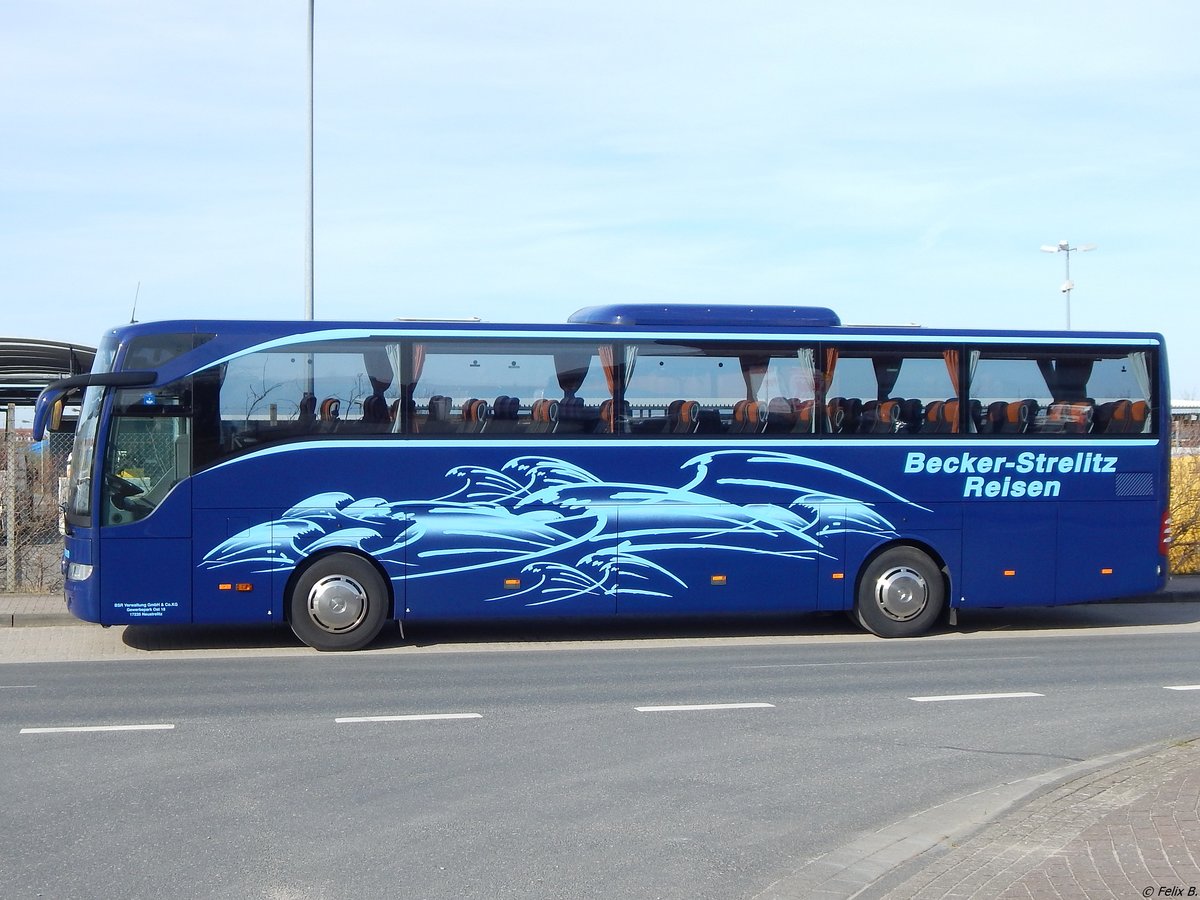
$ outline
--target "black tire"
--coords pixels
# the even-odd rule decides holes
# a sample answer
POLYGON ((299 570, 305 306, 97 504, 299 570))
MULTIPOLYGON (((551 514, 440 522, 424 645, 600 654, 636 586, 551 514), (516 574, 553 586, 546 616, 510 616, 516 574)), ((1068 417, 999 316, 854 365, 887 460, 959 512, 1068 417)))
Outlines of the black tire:
POLYGON ((377 637, 388 617, 389 593, 386 582, 374 565, 362 557, 349 553, 334 553, 317 559, 304 569, 295 583, 289 601, 289 622, 295 635, 307 645, 322 651, 345 651, 362 649, 377 637))
POLYGON ((859 623, 867 630, 881 637, 909 637, 926 633, 939 619, 945 610, 946 602, 945 584, 941 570, 926 553, 912 546, 899 546, 887 550, 872 560, 862 573, 858 586, 854 613, 859 623))

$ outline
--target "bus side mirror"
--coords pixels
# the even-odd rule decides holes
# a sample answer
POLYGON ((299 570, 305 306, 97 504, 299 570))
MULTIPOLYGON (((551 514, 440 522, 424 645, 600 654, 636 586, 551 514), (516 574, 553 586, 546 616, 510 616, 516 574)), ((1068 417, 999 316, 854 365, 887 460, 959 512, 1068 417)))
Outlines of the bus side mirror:
MULTIPOLYGON (((129 371, 125 372, 90 374, 78 375, 52 382, 43 389, 38 398, 35 407, 33 426, 33 436, 35 441, 43 439, 47 426, 52 420, 55 407, 64 402, 69 393, 91 386, 120 387, 141 386, 153 384, 157 378, 156 373, 151 371, 129 371)), ((57 414, 61 419, 61 406, 57 414)))

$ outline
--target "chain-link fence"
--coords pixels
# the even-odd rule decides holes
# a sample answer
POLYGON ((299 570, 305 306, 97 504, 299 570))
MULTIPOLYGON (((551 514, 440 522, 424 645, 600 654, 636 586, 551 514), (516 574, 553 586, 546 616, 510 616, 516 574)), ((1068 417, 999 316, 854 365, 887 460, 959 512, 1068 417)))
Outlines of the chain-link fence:
POLYGON ((0 550, 0 591, 8 593, 53 593, 62 589, 61 559, 63 539, 60 530, 60 491, 73 436, 69 434, 52 434, 43 441, 34 443, 28 434, 7 428, 2 434, 3 446, 0 455, 0 550))

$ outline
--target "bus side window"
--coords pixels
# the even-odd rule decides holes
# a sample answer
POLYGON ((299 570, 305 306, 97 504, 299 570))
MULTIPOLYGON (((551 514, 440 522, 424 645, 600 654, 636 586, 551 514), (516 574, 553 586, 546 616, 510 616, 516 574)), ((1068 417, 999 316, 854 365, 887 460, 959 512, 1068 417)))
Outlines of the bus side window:
POLYGON ((991 434, 1078 438, 1146 433, 1154 425, 1150 420, 1151 367, 1155 362, 1149 351, 1104 346, 1092 349, 1076 346, 1058 348, 981 348, 973 353, 971 395, 985 410, 981 432, 991 434))
POLYGON ((637 361, 624 391, 626 432, 635 435, 678 436, 727 434, 751 439, 764 436, 797 438, 824 430, 825 414, 819 410, 818 390, 823 374, 817 370, 816 348, 782 342, 769 344, 722 341, 671 341, 641 341, 625 353, 637 361))
MULTIPOLYGON (((827 384, 825 412, 831 434, 882 439, 917 436, 925 437, 956 433, 963 428, 958 383, 960 376, 961 355, 958 349, 924 345, 879 346, 846 345, 824 350, 827 384)), ((968 427, 974 427, 974 419, 968 418, 968 427)))

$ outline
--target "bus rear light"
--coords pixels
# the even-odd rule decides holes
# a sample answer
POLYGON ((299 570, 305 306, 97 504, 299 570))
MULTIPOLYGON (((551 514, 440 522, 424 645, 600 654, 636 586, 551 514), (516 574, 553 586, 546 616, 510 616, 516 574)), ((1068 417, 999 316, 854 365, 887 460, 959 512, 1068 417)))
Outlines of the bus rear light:
POLYGON ((1159 552, 1161 556, 1168 556, 1170 546, 1173 540, 1173 522, 1169 512, 1164 512, 1160 529, 1159 552))
POLYGON ((722 574, 711 575, 710 582, 712 586, 725 586, 727 583, 727 576, 722 574))

